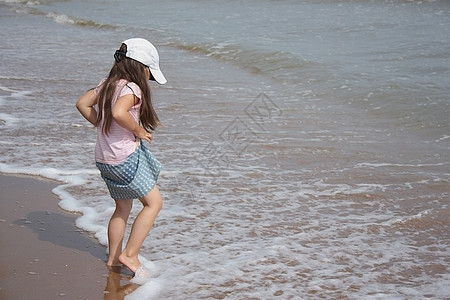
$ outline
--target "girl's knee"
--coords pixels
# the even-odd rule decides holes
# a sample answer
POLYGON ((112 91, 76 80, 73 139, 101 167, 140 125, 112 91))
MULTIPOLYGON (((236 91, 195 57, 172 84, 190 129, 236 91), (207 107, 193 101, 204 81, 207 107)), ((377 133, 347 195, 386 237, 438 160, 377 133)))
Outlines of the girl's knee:
POLYGON ((149 206, 154 208, 155 209, 159 212, 162 208, 163 204, 162 198, 158 191, 158 194, 151 198, 149 205, 149 206))
POLYGON ((140 200, 144 206, 147 206, 155 209, 159 211, 160 210, 162 209, 163 202, 158 188, 155 186, 147 195, 140 199, 140 200))
POLYGON ((163 206, 163 202, 161 197, 159 197, 159 200, 157 204, 156 203, 158 210, 159 212, 161 210, 163 206))

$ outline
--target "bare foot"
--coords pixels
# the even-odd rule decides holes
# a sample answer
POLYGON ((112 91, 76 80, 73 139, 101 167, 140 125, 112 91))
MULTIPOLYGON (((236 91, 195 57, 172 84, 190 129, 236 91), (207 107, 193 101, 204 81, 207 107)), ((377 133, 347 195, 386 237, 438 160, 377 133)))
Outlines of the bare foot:
POLYGON ((122 265, 120 262, 118 263, 107 264, 108 267, 121 267, 122 265))
POLYGON ((122 266, 122 263, 118 260, 114 260, 112 261, 108 261, 107 263, 107 267, 117 267, 122 266))
POLYGON ((120 263, 121 263, 131 271, 132 271, 134 274, 140 265, 140 263, 137 257, 129 257, 122 253, 119 257, 118 259, 120 263))

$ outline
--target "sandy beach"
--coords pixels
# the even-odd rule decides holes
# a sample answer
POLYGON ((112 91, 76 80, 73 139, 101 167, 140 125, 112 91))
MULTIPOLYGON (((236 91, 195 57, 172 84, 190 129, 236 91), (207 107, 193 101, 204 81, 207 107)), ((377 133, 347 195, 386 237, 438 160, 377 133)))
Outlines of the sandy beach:
POLYGON ((41 180, 34 177, 19 177, 0 174, 0 254, 0 299, 56 299, 60 298, 71 299, 123 299, 124 295, 138 287, 129 283, 130 275, 124 269, 108 270, 105 264, 105 248, 85 232, 75 227, 76 215, 64 211, 58 207, 58 198, 50 192, 56 186, 55 182, 41 180))

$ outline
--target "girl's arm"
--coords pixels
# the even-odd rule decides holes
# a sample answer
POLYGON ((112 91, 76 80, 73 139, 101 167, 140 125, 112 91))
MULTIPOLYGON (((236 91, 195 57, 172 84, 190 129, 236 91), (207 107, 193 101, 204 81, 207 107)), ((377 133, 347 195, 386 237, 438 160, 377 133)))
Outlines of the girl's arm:
POLYGON ((146 140, 151 144, 152 138, 152 134, 148 132, 134 120, 133 116, 129 112, 132 106, 133 106, 137 103, 139 99, 133 94, 129 94, 119 98, 114 105, 112 111, 112 116, 115 121, 121 126, 126 129, 133 132, 136 137, 146 140))
POLYGON ((81 114, 82 114, 84 118, 92 124, 95 125, 97 118, 97 112, 94 107, 97 103, 97 96, 94 92, 92 88, 91 90, 87 91, 76 103, 76 107, 81 114))

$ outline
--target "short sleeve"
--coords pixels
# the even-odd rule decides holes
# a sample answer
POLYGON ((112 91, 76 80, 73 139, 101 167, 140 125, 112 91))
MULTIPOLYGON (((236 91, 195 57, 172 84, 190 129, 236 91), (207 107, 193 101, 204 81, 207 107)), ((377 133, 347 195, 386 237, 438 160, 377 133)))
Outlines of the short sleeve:
POLYGON ((119 98, 126 95, 130 94, 134 94, 138 99, 139 97, 139 103, 140 105, 141 97, 141 90, 137 84, 133 82, 128 82, 121 91, 119 95, 119 98))

